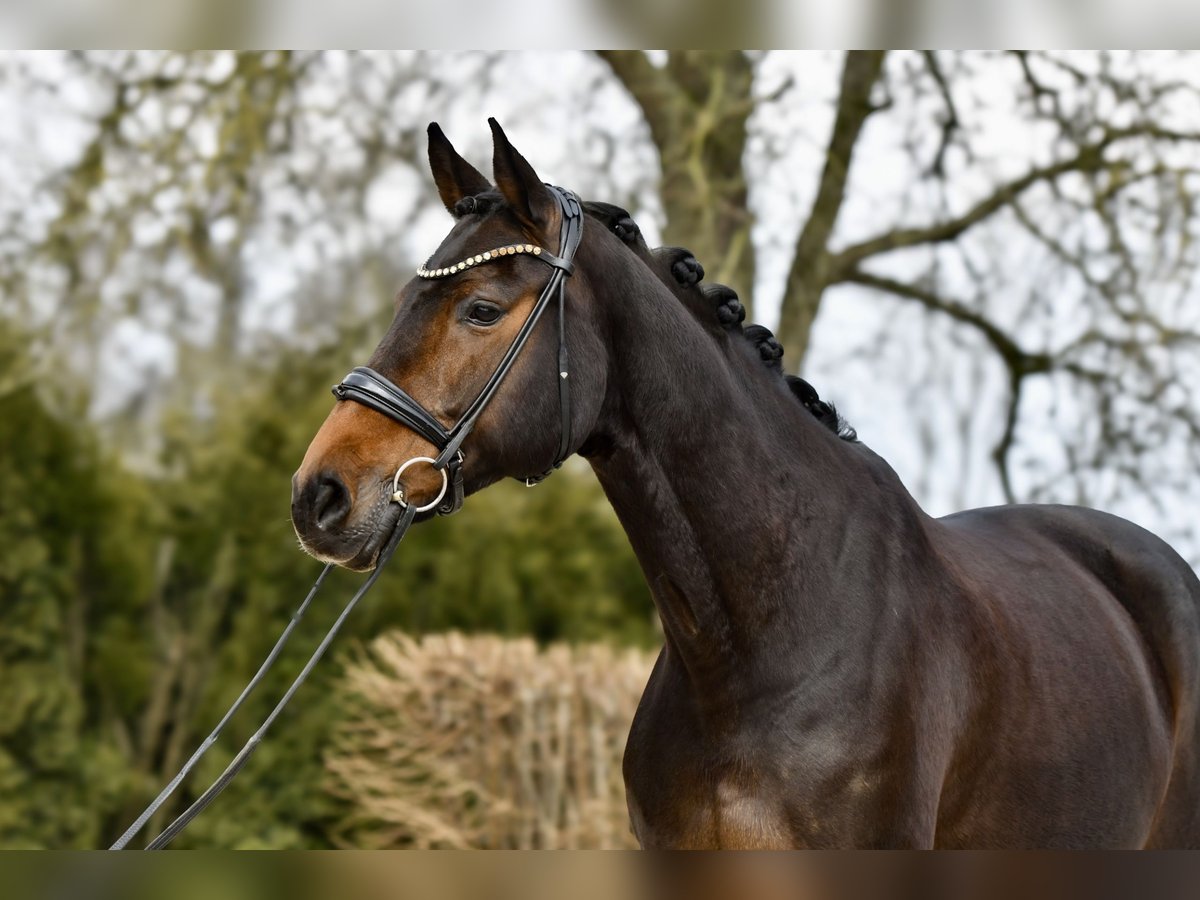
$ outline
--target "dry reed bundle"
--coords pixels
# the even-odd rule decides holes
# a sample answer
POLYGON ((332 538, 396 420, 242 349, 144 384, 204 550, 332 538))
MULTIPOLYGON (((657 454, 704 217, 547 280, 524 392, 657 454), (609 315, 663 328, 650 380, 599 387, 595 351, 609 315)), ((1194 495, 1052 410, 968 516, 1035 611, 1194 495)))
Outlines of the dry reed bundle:
POLYGON ((395 632, 376 639, 349 664, 345 679, 348 717, 326 759, 334 793, 350 802, 351 810, 336 829, 339 842, 364 847, 598 848, 632 846, 620 766, 628 729, 654 659, 651 654, 599 645, 538 647, 532 640, 448 634, 419 639, 395 632))

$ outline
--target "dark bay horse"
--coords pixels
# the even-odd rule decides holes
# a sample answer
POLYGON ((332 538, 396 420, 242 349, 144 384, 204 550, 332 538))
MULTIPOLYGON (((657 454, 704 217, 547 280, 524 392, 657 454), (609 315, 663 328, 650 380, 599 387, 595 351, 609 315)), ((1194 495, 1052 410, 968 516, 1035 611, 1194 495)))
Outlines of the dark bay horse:
MULTIPOLYGON (((549 312, 463 446, 467 494, 505 477, 544 471, 559 451, 560 433, 591 464, 632 543, 662 620, 666 641, 632 726, 624 765, 631 817, 639 841, 649 847, 1200 847, 1200 582, 1184 560, 1151 533, 1105 513, 1059 505, 978 509, 935 520, 922 511, 887 464, 867 448, 841 440, 797 403, 784 382, 747 350, 725 348, 639 256, 606 228, 587 229, 568 286, 564 337, 572 359, 569 431, 559 421, 556 315, 549 312)), ((445 277, 412 280, 398 296, 395 318, 369 363, 446 424, 453 423, 492 373, 545 284, 546 265, 527 254, 505 256, 445 277)), ((370 568, 392 521, 392 479, 400 462, 433 453, 427 440, 360 403, 338 402, 315 438, 294 480, 292 519, 306 550, 352 568, 370 568)), ((553 247, 560 213, 551 192, 493 122, 495 186, 456 153, 438 129, 431 128, 430 163, 440 196, 458 220, 426 267, 432 269, 512 243, 553 247)), ((420 465, 404 473, 404 492, 417 503, 440 490, 439 473, 420 465)))

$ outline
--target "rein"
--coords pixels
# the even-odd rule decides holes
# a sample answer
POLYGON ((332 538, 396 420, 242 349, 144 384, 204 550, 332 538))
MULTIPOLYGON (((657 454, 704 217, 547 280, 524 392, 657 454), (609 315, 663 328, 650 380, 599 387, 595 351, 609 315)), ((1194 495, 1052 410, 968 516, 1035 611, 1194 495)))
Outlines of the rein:
MULTIPOLYGON (((402 513, 380 552, 373 572, 352 596, 274 708, 217 779, 172 822, 146 845, 146 849, 163 849, 222 792, 247 763, 269 729, 320 660, 358 602, 372 588, 418 514, 434 509, 443 516, 460 510, 464 499, 461 447, 517 359, 551 299, 558 297, 558 362, 561 421, 558 452, 550 468, 541 473, 521 479, 530 487, 557 470, 570 452, 571 424, 568 359, 565 335, 565 280, 573 271, 573 259, 582 236, 583 212, 577 196, 570 192, 548 184, 559 205, 561 216, 559 256, 528 244, 499 249, 439 270, 418 269, 419 278, 444 278, 466 268, 516 253, 527 253, 553 267, 550 279, 490 378, 456 424, 447 429, 418 402, 394 383, 368 367, 357 367, 332 389, 336 399, 356 401, 415 431, 439 450, 437 458, 416 457, 403 463, 394 475, 392 501, 401 505, 402 513), (420 507, 408 501, 399 478, 413 463, 426 462, 442 473, 443 487, 434 500, 420 507)), ((217 740, 224 728, 270 670, 334 564, 325 567, 253 677, 183 767, 109 849, 123 850, 162 806, 217 740)))

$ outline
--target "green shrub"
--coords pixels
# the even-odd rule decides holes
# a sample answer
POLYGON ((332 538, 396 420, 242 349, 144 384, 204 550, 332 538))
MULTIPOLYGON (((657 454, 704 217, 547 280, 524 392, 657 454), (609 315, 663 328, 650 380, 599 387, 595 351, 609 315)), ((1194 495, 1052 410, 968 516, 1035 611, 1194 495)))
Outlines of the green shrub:
MULTIPOLYGON (((212 416, 204 420, 176 414, 165 423, 161 460, 154 474, 130 472, 101 448, 85 423, 59 421, 28 387, 9 389, 0 402, 0 846, 95 847, 114 839, 191 752, 253 673, 322 566, 300 553, 288 517, 291 474, 332 403, 327 387, 350 361, 335 349, 311 358, 293 355, 236 382, 263 386, 214 397, 212 416)), ((651 604, 625 537, 586 466, 569 466, 538 489, 505 483, 471 499, 461 514, 414 528, 376 588, 349 623, 345 638, 365 640, 394 627, 418 634, 449 629, 533 636, 541 642, 607 639, 646 646, 656 641, 651 604)), ((181 837, 179 846, 327 847, 330 827, 344 811, 341 801, 324 791, 323 754, 343 714, 333 690, 340 667, 336 656, 325 662, 227 793, 181 837)), ((156 824, 160 825, 220 771, 268 710, 362 576, 336 572, 273 673, 156 824)))

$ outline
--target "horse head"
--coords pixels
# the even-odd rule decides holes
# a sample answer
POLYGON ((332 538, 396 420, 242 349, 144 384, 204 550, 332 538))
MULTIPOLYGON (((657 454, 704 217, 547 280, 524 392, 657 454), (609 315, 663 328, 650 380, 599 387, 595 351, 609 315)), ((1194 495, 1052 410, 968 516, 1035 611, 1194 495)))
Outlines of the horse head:
MULTIPOLYGON (((530 478, 549 471, 579 447, 599 413, 605 390, 604 346, 583 258, 569 281, 569 300, 556 311, 545 296, 551 278, 565 279, 576 263, 558 256, 572 195, 544 184, 493 119, 493 184, 456 152, 436 123, 429 128, 429 162, 441 200, 457 221, 439 247, 397 295, 393 321, 364 370, 356 370, 334 393, 360 402, 338 402, 314 438, 293 481, 292 520, 303 547, 318 558, 354 569, 370 569, 401 507, 392 500, 432 507, 444 501, 448 478, 460 478, 459 498, 507 476, 530 478), (382 414, 390 409, 383 393, 410 407, 411 416, 382 414), (544 309, 561 319, 534 328, 544 309)), ((617 241, 598 232, 597 240, 617 241)))

